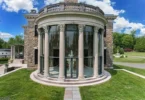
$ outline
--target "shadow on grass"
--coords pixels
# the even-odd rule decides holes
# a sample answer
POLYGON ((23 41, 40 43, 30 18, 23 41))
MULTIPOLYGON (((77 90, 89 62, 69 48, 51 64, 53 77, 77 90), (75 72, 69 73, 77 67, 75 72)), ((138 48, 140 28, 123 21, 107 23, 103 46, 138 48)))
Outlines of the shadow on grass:
POLYGON ((121 67, 117 65, 113 65, 114 69, 123 69, 121 67))
POLYGON ((112 69, 108 69, 107 71, 113 76, 117 74, 117 71, 112 69))

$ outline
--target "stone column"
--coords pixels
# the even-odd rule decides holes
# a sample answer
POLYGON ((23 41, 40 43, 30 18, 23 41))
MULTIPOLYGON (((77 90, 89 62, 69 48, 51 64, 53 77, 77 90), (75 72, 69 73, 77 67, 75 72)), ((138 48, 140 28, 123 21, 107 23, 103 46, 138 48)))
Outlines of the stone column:
POLYGON ((64 33, 65 25, 63 24, 61 25, 60 26, 60 36, 59 49, 59 80, 62 81, 64 80, 64 74, 65 60, 65 37, 64 33))
POLYGON ((13 46, 13 60, 15 60, 15 46, 13 46))
POLYGON ((78 51, 78 56, 79 60, 78 58, 79 62, 79 77, 78 75, 79 80, 85 79, 84 78, 84 35, 83 31, 84 25, 79 25, 79 38, 78 51))
POLYGON ((13 46, 11 46, 11 61, 13 58, 13 46))
POLYGON ((45 31, 45 43, 44 47, 45 45, 45 49, 44 52, 45 50, 44 55, 44 76, 47 77, 49 76, 49 40, 48 27, 46 26, 44 27, 43 27, 45 31))
POLYGON ((103 28, 101 33, 102 35, 102 75, 104 72, 104 29, 103 28))
POLYGON ((40 60, 41 52, 41 40, 42 36, 39 29, 37 30, 38 32, 38 74, 40 74, 40 70, 41 64, 40 66, 41 62, 40 64, 41 58, 40 60))
POLYGON ((94 78, 97 78, 98 74, 98 32, 99 28, 97 27, 95 27, 94 32, 93 46, 93 50, 94 60, 93 65, 94 63, 93 67, 94 71, 94 78))

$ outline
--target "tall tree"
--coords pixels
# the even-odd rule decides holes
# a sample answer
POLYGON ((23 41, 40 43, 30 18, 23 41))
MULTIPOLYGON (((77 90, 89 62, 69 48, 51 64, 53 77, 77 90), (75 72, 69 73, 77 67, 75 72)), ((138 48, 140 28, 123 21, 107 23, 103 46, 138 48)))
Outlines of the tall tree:
POLYGON ((4 40, 0 38, 0 48, 4 48, 3 47, 4 40))
POLYGON ((136 41, 135 50, 141 52, 145 52, 145 37, 142 36, 142 37, 137 38, 136 41))
POLYGON ((127 35, 124 36, 122 40, 122 45, 123 43, 124 48, 129 48, 133 49, 133 45, 134 45, 133 41, 133 37, 132 36, 127 34, 127 35))

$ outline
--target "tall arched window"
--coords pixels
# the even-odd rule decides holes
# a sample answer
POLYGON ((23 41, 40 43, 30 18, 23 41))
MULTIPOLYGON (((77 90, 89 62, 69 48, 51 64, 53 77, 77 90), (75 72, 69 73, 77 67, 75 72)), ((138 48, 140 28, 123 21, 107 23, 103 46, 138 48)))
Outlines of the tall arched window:
POLYGON ((93 42, 94 28, 93 26, 85 26, 84 29, 84 73, 85 77, 92 77, 93 75, 93 42))
POLYGON ((59 35, 60 37, 59 33, 60 35, 59 27, 56 25, 52 25, 54 26, 49 26, 49 71, 50 77, 58 77, 59 73, 59 35))

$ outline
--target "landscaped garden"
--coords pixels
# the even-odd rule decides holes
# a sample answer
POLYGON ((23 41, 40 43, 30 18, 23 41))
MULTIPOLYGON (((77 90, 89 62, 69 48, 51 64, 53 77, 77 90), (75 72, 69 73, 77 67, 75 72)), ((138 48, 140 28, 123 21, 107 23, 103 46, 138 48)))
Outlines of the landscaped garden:
POLYGON ((145 52, 126 52, 123 54, 127 56, 125 57, 115 58, 114 56, 114 60, 113 58, 114 62, 122 62, 135 63, 145 63, 145 52))
POLYGON ((5 76, 0 78, 0 99, 3 98, 10 98, 10 100, 63 100, 64 92, 64 88, 49 86, 42 85, 34 82, 30 79, 30 74, 31 74, 33 70, 21 69, 23 70, 20 70, 16 72, 5 76))
POLYGON ((133 57, 128 56, 125 58, 115 58, 113 59, 115 63, 116 62, 122 62, 135 63, 145 63, 145 58, 133 57))
MULTIPOLYGON (((107 70, 111 73, 112 77, 108 82, 98 85, 93 86, 81 87, 80 86, 81 97, 82 95, 82 100, 143 100, 145 97, 145 80, 136 76, 120 70, 107 70)), ((30 75, 33 70, 23 69, 22 70, 16 71, 17 72, 5 76, 0 78, 0 97, 8 97, 12 100, 63 100, 64 92, 64 88, 49 86, 42 85, 34 82, 30 79, 30 75)), ((123 66, 114 65, 114 68, 117 69, 123 68, 140 74, 145 75, 145 70, 134 68, 127 67, 123 66)))
MULTIPOLYGON (((123 71, 109 70, 109 72, 110 72, 112 76, 111 80, 105 83, 99 85, 83 87, 80 88, 81 95, 83 100, 144 100, 145 96, 145 80, 143 79, 128 73, 123 71)), ((120 68, 122 66, 116 66, 116 68, 120 68)))

